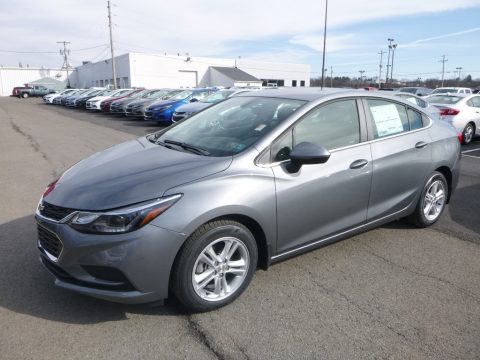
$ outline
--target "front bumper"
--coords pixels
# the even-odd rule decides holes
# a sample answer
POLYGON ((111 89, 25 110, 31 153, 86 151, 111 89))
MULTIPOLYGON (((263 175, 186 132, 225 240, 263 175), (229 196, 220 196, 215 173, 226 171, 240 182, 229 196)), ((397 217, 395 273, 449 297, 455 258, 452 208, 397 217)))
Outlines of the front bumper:
POLYGON ((100 106, 100 102, 89 102, 87 101, 85 106, 87 110, 101 110, 100 106))
POLYGON ((40 259, 45 268, 56 278, 55 285, 73 291, 94 297, 112 301, 131 304, 152 302, 162 300, 168 297, 169 278, 174 259, 185 239, 184 235, 148 224, 139 230, 124 234, 107 235, 85 234, 79 233, 66 224, 52 222, 36 216, 38 226, 56 236, 61 244, 61 250, 56 258, 47 251, 48 246, 42 246, 42 242, 38 240, 38 246, 40 253, 40 259))
POLYGON ((173 110, 167 109, 165 110, 157 111, 147 110, 145 111, 144 120, 149 121, 154 121, 166 123, 172 123, 172 118, 173 110))

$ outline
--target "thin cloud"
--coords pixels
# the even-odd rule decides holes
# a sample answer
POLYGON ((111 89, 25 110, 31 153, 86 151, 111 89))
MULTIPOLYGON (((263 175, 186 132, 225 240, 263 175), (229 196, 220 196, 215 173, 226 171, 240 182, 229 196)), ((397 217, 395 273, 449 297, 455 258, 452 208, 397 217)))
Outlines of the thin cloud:
POLYGON ((480 31, 480 27, 476 27, 478 28, 474 28, 456 32, 441 35, 433 37, 431 37, 423 39, 419 39, 409 43, 401 45, 399 45, 399 47, 404 48, 408 48, 418 46, 419 44, 426 43, 436 40, 467 34, 475 32, 480 31))

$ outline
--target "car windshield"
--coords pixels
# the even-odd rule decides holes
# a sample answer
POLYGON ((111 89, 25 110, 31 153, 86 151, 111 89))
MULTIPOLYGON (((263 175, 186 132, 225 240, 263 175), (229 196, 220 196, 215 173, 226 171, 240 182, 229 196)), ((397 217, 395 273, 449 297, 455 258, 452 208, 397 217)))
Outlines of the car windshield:
POLYGON ((227 98, 234 93, 235 93, 236 90, 220 90, 208 96, 202 100, 201 101, 201 102, 208 103, 216 103, 221 101, 227 98))
POLYGON ((433 90, 432 94, 433 93, 437 94, 446 93, 456 93, 457 91, 456 89, 452 88, 444 88, 442 89, 437 89, 433 90))
POLYGON ((142 91, 135 92, 129 95, 130 100, 131 99, 136 98, 140 98, 146 95, 149 91, 150 90, 140 90, 142 91))
POLYGON ((417 89, 415 88, 410 88, 406 87, 408 88, 401 88, 397 91, 404 92, 415 94, 417 89))
POLYGON ((155 99, 161 96, 165 93, 165 91, 160 89, 155 89, 157 90, 151 90, 147 92, 147 93, 142 96, 142 98, 147 99, 155 99))
POLYGON ((432 95, 434 96, 429 96, 427 99, 429 103, 436 104, 453 104, 457 103, 463 99, 463 97, 459 96, 438 95, 432 95))
POLYGON ((183 100, 187 98, 193 94, 193 91, 185 90, 187 91, 183 91, 175 95, 170 97, 169 100, 175 101, 178 100, 183 100))
POLYGON ((182 144, 184 148, 189 147, 198 149, 212 156, 230 156, 241 152, 274 129, 278 124, 304 104, 305 101, 275 98, 257 97, 232 97, 189 118, 172 127, 157 133, 153 140, 161 145, 170 147, 172 143, 182 144))
POLYGON ((94 93, 91 95, 95 94, 97 96, 106 96, 112 93, 112 90, 105 90, 101 91, 96 92, 98 93, 94 93))

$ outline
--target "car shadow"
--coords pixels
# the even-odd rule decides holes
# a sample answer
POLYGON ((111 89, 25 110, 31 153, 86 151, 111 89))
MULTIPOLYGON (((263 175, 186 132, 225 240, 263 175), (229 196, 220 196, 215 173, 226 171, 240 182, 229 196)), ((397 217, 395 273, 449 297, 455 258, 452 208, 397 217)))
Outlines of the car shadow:
POLYGON ((96 299, 74 293, 54 286, 54 278, 40 265, 36 243, 37 236, 34 216, 30 215, 0 225, 0 253, 2 257, 0 264, 0 306, 12 311, 58 322, 78 324, 90 324, 111 321, 127 320, 126 314, 131 313, 167 316, 174 316, 183 315, 182 309, 172 301, 163 306, 150 304, 138 305, 124 305, 96 299))
POLYGON ((480 235, 480 183, 478 183, 473 185, 459 188, 457 188, 452 197, 449 207, 452 220, 466 228, 471 230, 480 235))

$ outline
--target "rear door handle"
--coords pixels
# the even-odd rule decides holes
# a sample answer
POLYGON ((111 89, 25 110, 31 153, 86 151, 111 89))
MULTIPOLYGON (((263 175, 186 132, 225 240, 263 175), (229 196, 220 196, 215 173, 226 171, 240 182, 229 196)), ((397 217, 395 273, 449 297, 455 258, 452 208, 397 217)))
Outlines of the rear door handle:
POLYGON ((350 168, 353 169, 358 169, 363 167, 367 165, 368 164, 368 160, 364 159, 359 159, 350 164, 350 168))
POLYGON ((425 147, 429 144, 428 143, 421 141, 415 144, 415 148, 420 149, 425 147))

